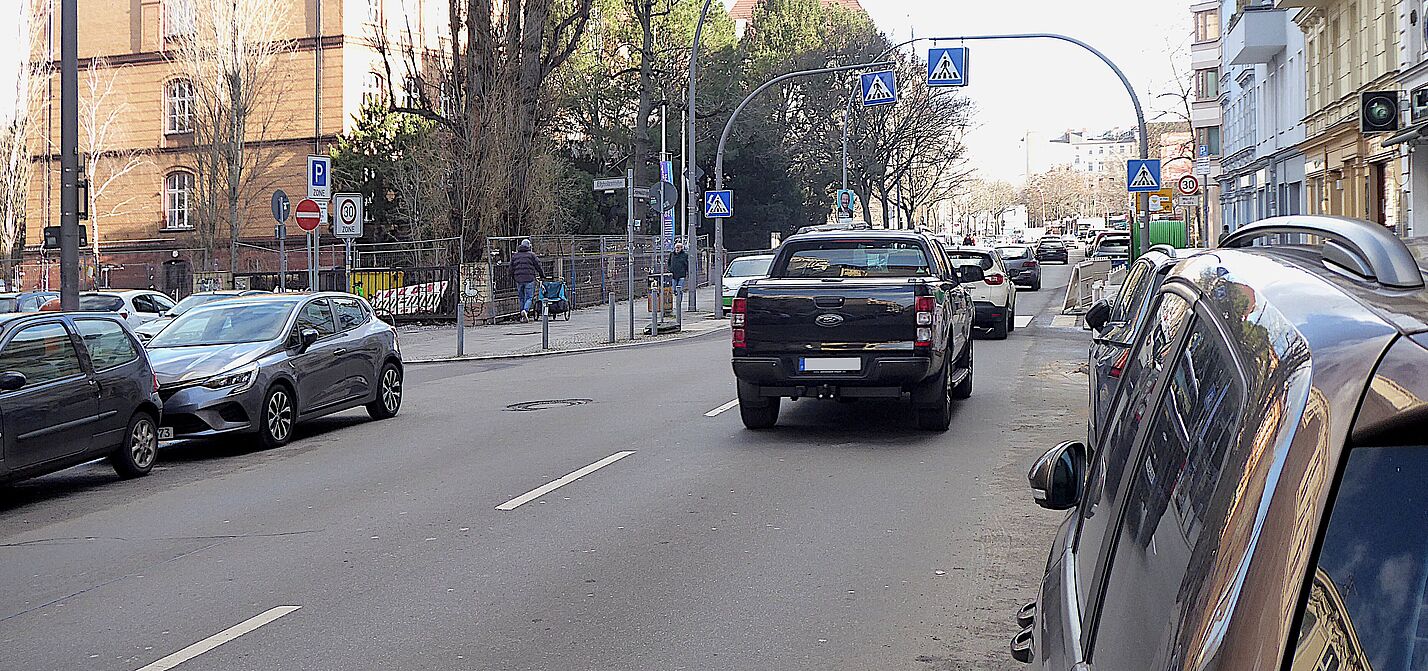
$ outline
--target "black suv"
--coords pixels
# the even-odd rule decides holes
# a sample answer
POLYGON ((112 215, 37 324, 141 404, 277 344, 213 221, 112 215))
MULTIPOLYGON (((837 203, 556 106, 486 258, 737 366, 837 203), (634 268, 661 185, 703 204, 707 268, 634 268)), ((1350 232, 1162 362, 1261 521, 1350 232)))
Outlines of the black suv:
POLYGON ((1069 264, 1069 251, 1064 243, 1059 237, 1051 236, 1045 236, 1038 241, 1035 252, 1036 259, 1041 262, 1058 261, 1064 264, 1069 264))
POLYGON ((1398 671, 1428 668, 1428 487, 1428 305, 1423 256, 1378 224, 1331 217, 1285 217, 1262 221, 1226 236, 1219 249, 1179 261, 1152 297, 1150 318, 1136 339, 1106 420, 1089 442, 1064 442, 1037 460, 1028 474, 1036 501, 1045 508, 1073 510, 1054 540, 1039 597, 1016 614, 1022 629, 1012 640, 1013 657, 1049 670, 1148 671, 1167 669, 1366 669, 1398 671))

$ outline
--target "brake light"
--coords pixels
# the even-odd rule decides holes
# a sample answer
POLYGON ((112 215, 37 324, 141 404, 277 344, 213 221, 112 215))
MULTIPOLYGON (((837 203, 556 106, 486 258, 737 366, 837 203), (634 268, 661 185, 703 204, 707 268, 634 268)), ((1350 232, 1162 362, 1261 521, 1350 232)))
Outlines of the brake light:
POLYGON ((124 310, 122 310, 118 313, 121 318, 122 319, 127 320, 129 316, 128 312, 124 310))
POLYGON ((1005 280, 1005 276, 999 273, 993 273, 984 277, 984 282, 989 285, 995 286, 1003 284, 1005 280))
POLYGON ((736 297, 732 299, 731 316, 732 346, 737 349, 741 349, 746 347, 746 335, 745 331, 746 319, 746 299, 742 297, 736 297))
POLYGON ((1130 351, 1127 348, 1116 360, 1108 373, 1110 377, 1117 378, 1121 377, 1128 363, 1130 351))
POLYGON ((915 298, 916 322, 916 338, 915 347, 930 347, 932 343, 932 328, 935 318, 936 300, 931 296, 919 296, 915 298))
POLYGON ((1033 259, 1029 259, 1024 263, 1024 267, 1037 267, 1039 264, 1037 260, 1033 259))
POLYGON ((153 390, 156 394, 159 390, 160 386, 159 380, 156 373, 152 373, 153 386, 153 390))

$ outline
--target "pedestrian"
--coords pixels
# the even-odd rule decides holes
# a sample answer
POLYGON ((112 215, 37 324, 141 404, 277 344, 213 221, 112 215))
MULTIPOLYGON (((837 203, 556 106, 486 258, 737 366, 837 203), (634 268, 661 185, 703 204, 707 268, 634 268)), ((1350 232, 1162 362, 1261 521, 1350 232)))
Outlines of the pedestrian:
POLYGON ((689 256, 682 242, 675 242, 673 253, 669 257, 668 265, 673 281, 673 287, 676 295, 682 295, 685 285, 685 281, 689 272, 689 256))
POLYGON ((360 279, 354 281, 353 292, 356 296, 364 298, 366 297, 364 285, 360 279))
POLYGON ((524 323, 529 321, 529 316, 537 289, 537 280, 542 279, 544 276, 539 259, 532 251, 532 242, 528 239, 523 239, 518 246, 518 250, 512 257, 510 263, 510 270, 511 276, 516 285, 520 307, 520 321, 524 323))
POLYGON ((975 243, 975 238, 969 233, 964 236, 962 243, 963 246, 973 246, 975 243))

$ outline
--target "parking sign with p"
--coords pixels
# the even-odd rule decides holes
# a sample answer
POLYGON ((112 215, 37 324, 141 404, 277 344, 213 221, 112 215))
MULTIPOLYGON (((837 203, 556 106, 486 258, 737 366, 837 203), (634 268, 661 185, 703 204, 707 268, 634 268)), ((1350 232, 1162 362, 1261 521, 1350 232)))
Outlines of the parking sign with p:
POLYGON ((308 198, 315 200, 328 200, 332 197, 331 178, 331 158, 326 156, 309 156, 307 164, 307 176, 308 198))

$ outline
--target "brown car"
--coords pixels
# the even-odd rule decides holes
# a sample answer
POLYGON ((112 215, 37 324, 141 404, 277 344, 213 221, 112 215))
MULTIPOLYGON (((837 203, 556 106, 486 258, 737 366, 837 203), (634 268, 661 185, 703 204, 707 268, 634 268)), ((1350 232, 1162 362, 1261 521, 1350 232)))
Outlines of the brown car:
POLYGON ((1042 669, 1108 671, 1285 669, 1405 671, 1428 668, 1428 365, 1428 296, 1423 257, 1381 225, 1342 218, 1294 216, 1265 220, 1227 235, 1219 249, 1180 260, 1152 296, 1150 318, 1135 340, 1105 421, 1088 440, 1062 443, 1042 456, 1028 473, 1035 498, 1042 507, 1071 511, 1055 539, 1038 598, 1016 614, 1020 632, 1011 640, 1013 657, 1042 669))

